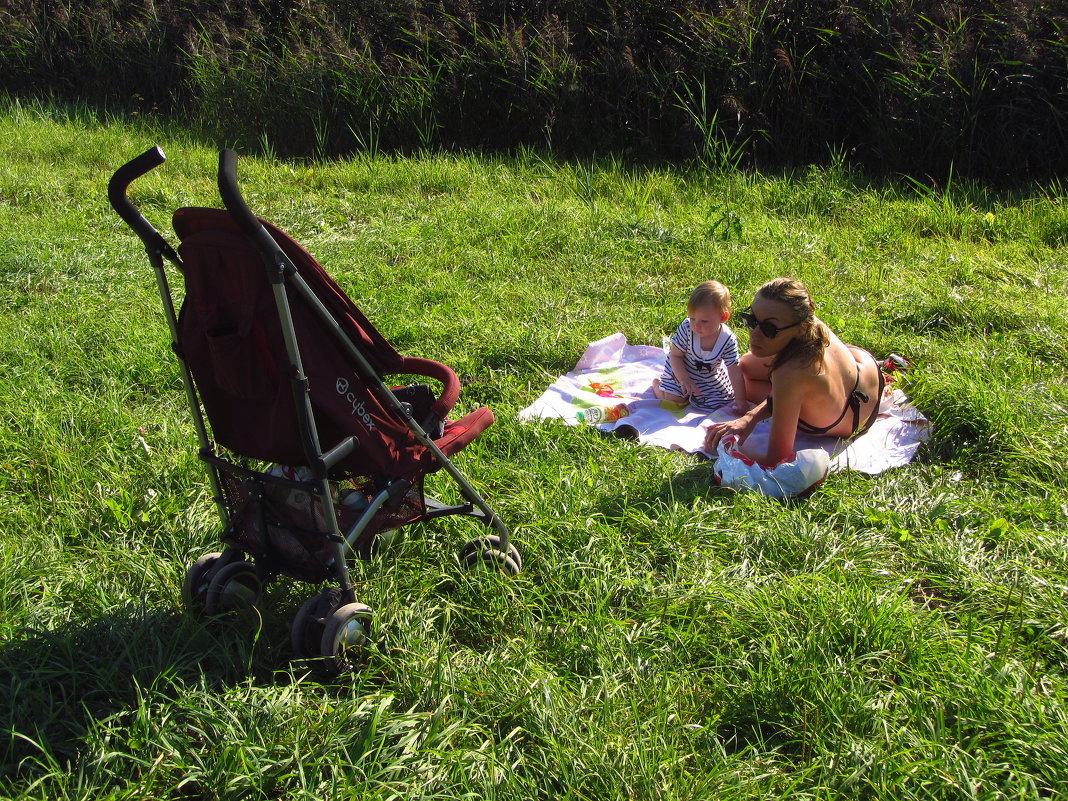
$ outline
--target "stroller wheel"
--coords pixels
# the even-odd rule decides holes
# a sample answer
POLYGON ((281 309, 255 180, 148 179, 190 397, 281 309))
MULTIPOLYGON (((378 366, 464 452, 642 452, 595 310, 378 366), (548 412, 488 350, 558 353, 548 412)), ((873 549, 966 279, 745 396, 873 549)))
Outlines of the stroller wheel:
POLYGON ((209 616, 225 614, 254 608, 259 600, 262 589, 262 584, 254 566, 250 562, 232 562, 218 570, 212 578, 207 588, 204 606, 204 613, 209 616))
POLYGON ((204 615, 208 589, 211 579, 210 572, 221 555, 218 551, 202 555, 188 568, 182 589, 183 603, 187 611, 195 617, 200 617, 204 615))
POLYGON ((346 670, 354 668, 359 654, 369 641, 373 613, 371 607, 357 603, 349 603, 335 610, 326 622, 320 645, 321 654, 325 658, 323 668, 334 675, 346 670))
POLYGON ((332 588, 313 596, 302 605, 295 616, 291 628, 291 642, 294 655, 299 658, 311 658, 319 655, 319 649, 327 620, 340 601, 340 589, 332 588))
POLYGON ((522 568, 522 560, 520 554, 513 544, 509 543, 507 553, 501 549, 501 539, 496 535, 488 535, 473 539, 464 545, 459 552, 459 557, 464 566, 471 567, 481 563, 497 564, 511 575, 518 575, 522 568))

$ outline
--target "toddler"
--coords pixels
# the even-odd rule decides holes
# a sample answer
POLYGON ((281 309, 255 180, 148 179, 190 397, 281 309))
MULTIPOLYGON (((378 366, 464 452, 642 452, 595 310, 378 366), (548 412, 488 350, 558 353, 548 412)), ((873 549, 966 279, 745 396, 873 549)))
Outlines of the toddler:
POLYGON ((672 338, 663 373, 652 385, 656 398, 677 403, 689 403, 701 409, 713 410, 731 403, 729 410, 740 414, 746 410, 744 378, 741 372, 736 335, 725 325, 731 314, 731 300, 729 290, 719 281, 706 281, 694 288, 687 305, 687 317, 680 325, 672 338))

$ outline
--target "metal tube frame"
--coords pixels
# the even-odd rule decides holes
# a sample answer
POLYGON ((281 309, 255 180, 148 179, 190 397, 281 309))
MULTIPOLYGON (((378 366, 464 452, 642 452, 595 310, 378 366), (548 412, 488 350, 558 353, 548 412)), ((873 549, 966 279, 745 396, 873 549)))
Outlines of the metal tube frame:
MULTIPOLYGON (((501 551, 508 553, 510 531, 486 501, 393 394, 257 218, 249 210, 236 184, 236 154, 225 150, 220 154, 219 187, 226 207, 253 244, 264 256, 281 325, 283 338, 293 373, 291 378, 305 454, 336 541, 334 560, 342 591, 350 601, 355 599, 345 556, 377 512, 394 494, 389 487, 377 493, 349 532, 341 533, 328 475, 329 469, 357 447, 354 436, 340 442, 325 455, 317 433, 307 377, 304 372, 286 285, 290 281, 300 296, 314 308, 323 324, 358 367, 358 372, 381 403, 404 420, 418 441, 429 450, 448 475, 457 483, 467 504, 450 506, 424 496, 427 518, 459 514, 473 517, 498 532, 501 551)), ((225 531, 232 523, 225 503, 220 475, 211 458, 217 458, 191 372, 178 347, 178 319, 166 271, 165 259, 181 271, 185 270, 179 255, 133 205, 125 193, 132 182, 166 161, 162 150, 155 146, 118 169, 109 183, 108 192, 112 206, 142 240, 152 266, 171 337, 172 348, 179 357, 183 385, 200 446, 200 457, 207 467, 214 501, 225 531)))

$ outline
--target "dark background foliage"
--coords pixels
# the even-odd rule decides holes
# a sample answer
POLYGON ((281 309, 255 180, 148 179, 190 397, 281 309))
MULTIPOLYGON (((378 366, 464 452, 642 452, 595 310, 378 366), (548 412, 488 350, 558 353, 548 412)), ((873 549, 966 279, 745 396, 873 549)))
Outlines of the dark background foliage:
POLYGON ((637 158, 698 159, 713 167, 798 165, 841 156, 870 169, 945 179, 950 173, 999 182, 1061 174, 1068 163, 1068 1, 916 0, 627 1, 409 0, 83 0, 0 0, 0 87, 10 93, 91 103, 116 111, 163 114, 182 120, 196 131, 234 145, 266 147, 279 154, 326 156, 365 150, 434 148, 545 149, 563 156, 610 152, 637 158))

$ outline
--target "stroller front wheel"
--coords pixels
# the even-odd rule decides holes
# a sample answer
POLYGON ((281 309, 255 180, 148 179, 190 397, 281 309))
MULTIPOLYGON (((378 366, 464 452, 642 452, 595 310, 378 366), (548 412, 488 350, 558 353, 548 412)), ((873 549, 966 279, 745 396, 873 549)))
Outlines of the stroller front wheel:
POLYGON ((182 589, 183 603, 187 611, 195 617, 204 617, 207 597, 207 591, 212 578, 210 574, 216 563, 221 556, 220 552, 211 552, 201 556, 188 568, 182 589))
POLYGON ((320 645, 321 654, 325 658, 324 667, 328 672, 335 674, 354 667, 356 658, 370 640, 370 635, 373 611, 369 606, 358 603, 349 603, 335 610, 326 623, 320 645))
POLYGON ((320 656, 320 646, 326 626, 334 612, 342 605, 342 593, 339 587, 331 587, 313 596, 303 603, 294 617, 291 627, 291 643, 294 656, 298 658, 314 658, 320 656))

